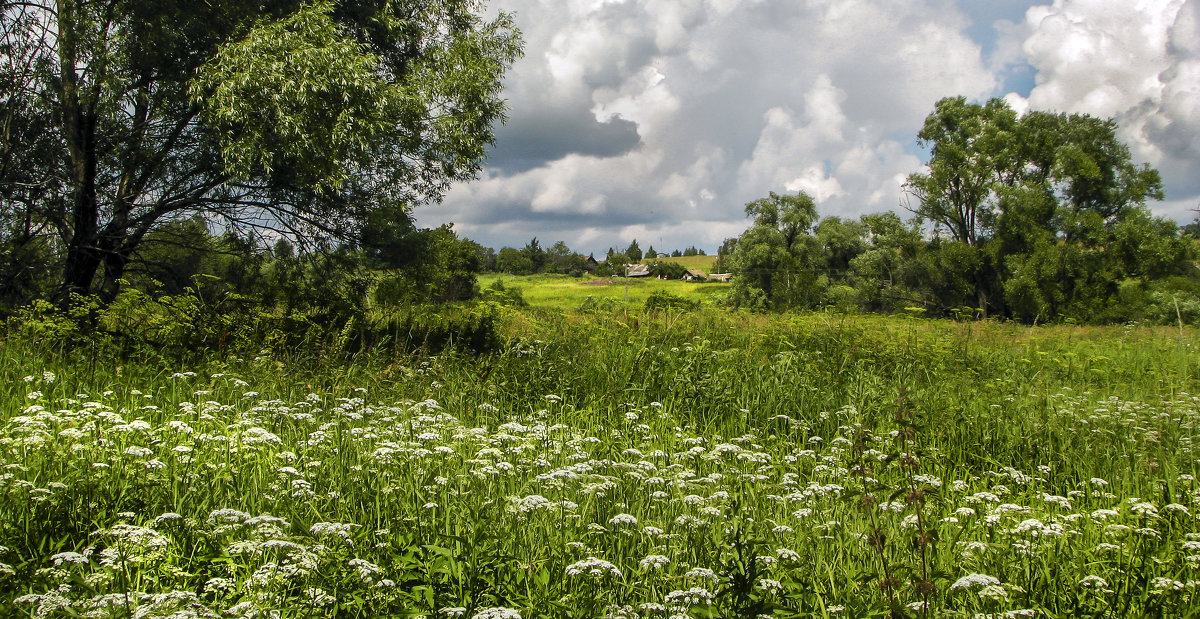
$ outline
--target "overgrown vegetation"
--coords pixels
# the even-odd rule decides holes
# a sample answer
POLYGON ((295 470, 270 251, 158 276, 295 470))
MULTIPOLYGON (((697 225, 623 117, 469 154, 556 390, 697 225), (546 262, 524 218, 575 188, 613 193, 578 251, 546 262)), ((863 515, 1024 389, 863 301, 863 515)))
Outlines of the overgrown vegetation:
POLYGON ((0 604, 25 615, 164 616, 179 612, 202 616, 375 616, 556 617, 970 615, 1118 616, 1195 614, 1200 551, 1196 392, 1200 387, 1194 330, 1042 326, 825 314, 766 316, 718 310, 578 314, 489 304, 370 317, 336 326, 277 322, 274 315, 224 317, 227 310, 159 299, 136 313, 153 319, 126 323, 117 308, 87 310, 99 328, 85 334, 52 310, 10 321, 0 357, 4 404, 1 431, 0 604), (230 325, 246 327, 225 340, 196 345, 230 325))
POLYGON ((749 230, 722 246, 721 259, 735 275, 732 303, 754 309, 810 309, 825 306, 892 312, 919 306, 927 316, 1000 316, 1029 323, 1065 321, 1107 323, 1134 321, 1182 322, 1200 299, 1195 239, 1181 233, 1176 223, 1151 216, 1145 201, 1164 197, 1157 170, 1134 164, 1128 148, 1116 138, 1115 123, 1088 116, 1032 112, 1020 117, 1001 99, 973 105, 960 97, 941 100, 918 136, 932 151, 926 170, 910 176, 905 186, 914 218, 906 223, 893 213, 871 214, 852 221, 833 216, 818 218, 816 203, 807 194, 770 196, 746 205, 746 213, 753 221, 749 230))

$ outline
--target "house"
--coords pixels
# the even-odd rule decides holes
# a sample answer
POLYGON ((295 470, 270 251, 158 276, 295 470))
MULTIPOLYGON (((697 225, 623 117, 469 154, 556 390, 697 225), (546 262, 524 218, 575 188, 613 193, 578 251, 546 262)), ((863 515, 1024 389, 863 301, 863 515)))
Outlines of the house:
POLYGON ((730 282, 732 274, 728 273, 722 273, 720 274, 709 274, 707 277, 708 281, 725 282, 730 282))
POLYGON ((708 275, 702 271, 697 269, 687 269, 681 278, 685 281, 705 281, 708 279, 708 275))
POLYGON ((649 277, 650 273, 649 266, 644 264, 627 264, 625 267, 625 275, 628 277, 649 277))
POLYGON ((593 275, 600 264, 595 259, 593 254, 589 254, 585 262, 584 269, 588 275, 593 275))

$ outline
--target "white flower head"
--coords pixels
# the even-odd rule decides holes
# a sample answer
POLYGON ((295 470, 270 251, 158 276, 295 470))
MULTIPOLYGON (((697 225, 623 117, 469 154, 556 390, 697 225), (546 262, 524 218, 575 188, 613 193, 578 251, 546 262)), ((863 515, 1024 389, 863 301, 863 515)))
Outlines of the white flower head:
POLYGON ((566 567, 566 574, 569 576, 587 575, 598 579, 610 576, 614 578, 621 578, 622 574, 618 568, 613 564, 605 560, 594 557, 589 557, 583 560, 578 561, 566 567))
POLYGON ((950 590, 963 589, 972 589, 981 588, 994 585, 999 585, 1000 581, 996 578, 985 574, 973 573, 960 578, 950 586, 950 590))

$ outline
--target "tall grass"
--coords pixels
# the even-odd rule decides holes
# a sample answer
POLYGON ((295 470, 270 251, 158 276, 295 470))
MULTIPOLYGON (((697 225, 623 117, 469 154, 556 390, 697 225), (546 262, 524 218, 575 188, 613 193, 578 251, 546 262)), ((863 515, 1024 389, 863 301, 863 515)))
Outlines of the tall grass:
POLYGON ((825 314, 769 316, 714 311, 598 314, 493 307, 487 313, 377 318, 338 332, 318 346, 277 344, 242 350, 142 353, 96 341, 66 347, 10 333, 0 352, 0 565, 0 605, 28 615, 157 616, 633 616, 1062 616, 1195 615, 1200 549, 1197 433, 1200 374, 1194 333, 1168 329, 1048 327, 825 314), (487 346, 453 334, 484 330, 487 346))

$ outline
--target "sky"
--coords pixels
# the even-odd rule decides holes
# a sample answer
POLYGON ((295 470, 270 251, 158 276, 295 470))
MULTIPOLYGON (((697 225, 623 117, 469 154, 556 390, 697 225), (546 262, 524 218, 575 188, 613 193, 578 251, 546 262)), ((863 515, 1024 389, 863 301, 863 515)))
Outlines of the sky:
POLYGON ((487 10, 512 12, 525 40, 525 53, 504 78, 510 111, 478 180, 453 186, 441 204, 421 206, 414 212, 423 227, 452 223, 459 234, 491 247, 520 247, 536 236, 544 248, 559 240, 584 253, 624 248, 633 240, 661 251, 696 246, 713 254, 722 241, 747 229, 744 204, 770 194, 806 191, 816 199, 820 215, 848 217, 893 210, 906 217, 901 187, 906 175, 920 171, 927 158, 915 135, 939 98, 962 95, 975 102, 1003 96, 1019 112, 1030 109, 1089 114, 1116 120, 1136 162, 1154 165, 1163 176, 1167 200, 1148 204, 1154 213, 1180 222, 1191 221, 1200 202, 1200 0, 625 0, 490 0, 487 10))

